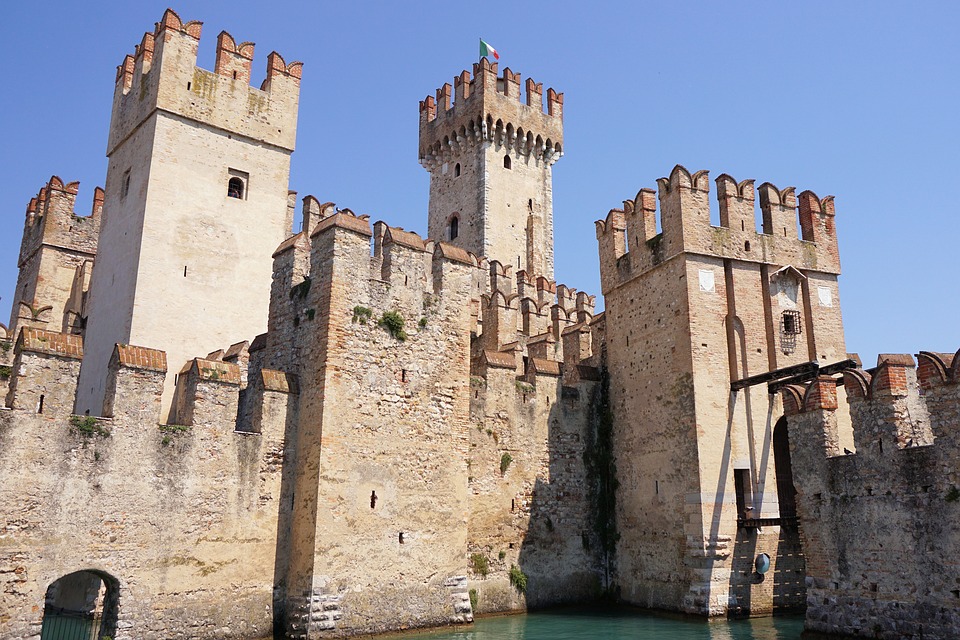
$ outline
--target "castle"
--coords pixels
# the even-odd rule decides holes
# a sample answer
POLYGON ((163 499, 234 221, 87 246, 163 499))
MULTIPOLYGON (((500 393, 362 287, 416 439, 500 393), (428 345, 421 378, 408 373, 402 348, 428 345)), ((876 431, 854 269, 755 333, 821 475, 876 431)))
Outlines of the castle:
POLYGON ((595 297, 554 282, 552 166, 563 154, 563 95, 483 59, 420 103, 420 162, 431 175, 427 238, 306 195, 300 232, 291 234, 298 194, 287 190, 303 65, 270 53, 262 87, 249 86, 255 45, 219 34, 214 72, 195 67, 202 26, 169 10, 118 68, 109 137, 107 178, 86 218, 74 214, 78 185, 53 177, 28 204, 11 326, 0 328, 0 589, 0 623, 10 637, 36 638, 63 616, 97 620, 97 638, 324 638, 471 621, 474 615, 614 597, 626 603, 705 616, 762 615, 806 608, 808 629, 884 638, 957 636, 958 445, 960 357, 934 353, 884 356, 867 371, 845 350, 838 285, 840 265, 832 198, 720 175, 715 181, 721 226, 711 226, 709 175, 679 166, 596 223, 605 310, 595 314, 595 297), (757 196, 764 226, 753 223, 757 196))

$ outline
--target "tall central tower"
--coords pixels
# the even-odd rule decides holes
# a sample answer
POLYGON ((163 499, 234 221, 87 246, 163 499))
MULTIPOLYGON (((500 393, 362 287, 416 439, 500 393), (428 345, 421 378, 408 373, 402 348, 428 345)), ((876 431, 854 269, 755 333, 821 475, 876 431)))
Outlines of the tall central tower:
POLYGON ((520 76, 507 68, 499 78, 497 65, 484 58, 473 66, 473 76, 466 70, 436 91, 436 98, 429 96, 420 103, 420 163, 431 173, 428 232, 431 238, 442 240, 536 276, 553 277, 552 165, 562 156, 562 95, 549 88, 544 112, 542 83, 526 80, 526 101, 521 103, 520 76))

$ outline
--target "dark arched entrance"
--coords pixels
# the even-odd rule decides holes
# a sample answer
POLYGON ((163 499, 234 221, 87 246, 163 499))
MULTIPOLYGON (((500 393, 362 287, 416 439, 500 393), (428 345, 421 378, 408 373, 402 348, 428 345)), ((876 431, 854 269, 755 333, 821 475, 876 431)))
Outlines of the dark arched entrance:
POLYGON ((793 481, 787 424, 785 415, 777 421, 773 433, 773 442, 775 469, 780 515, 781 519, 788 518, 796 518, 796 491, 793 481))
POLYGON ((44 613, 40 640, 100 640, 115 637, 117 618, 118 585, 115 579, 105 573, 94 571, 79 571, 64 576, 50 584, 45 594, 44 613))

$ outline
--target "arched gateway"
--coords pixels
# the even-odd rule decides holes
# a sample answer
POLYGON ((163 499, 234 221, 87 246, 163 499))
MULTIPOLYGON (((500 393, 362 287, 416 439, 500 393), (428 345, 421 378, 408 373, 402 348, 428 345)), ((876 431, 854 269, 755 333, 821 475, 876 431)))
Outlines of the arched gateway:
POLYGON ((117 623, 118 595, 118 581, 111 576, 99 571, 83 570, 66 575, 49 584, 45 597, 41 640, 101 640, 114 637, 117 623))

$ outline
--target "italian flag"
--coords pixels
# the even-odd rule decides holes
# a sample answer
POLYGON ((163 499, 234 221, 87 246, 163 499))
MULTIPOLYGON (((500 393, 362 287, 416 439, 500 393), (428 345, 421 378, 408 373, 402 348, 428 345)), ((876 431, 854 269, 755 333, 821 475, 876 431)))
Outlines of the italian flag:
POLYGON ((480 38, 480 57, 491 56, 496 60, 499 60, 499 55, 495 49, 487 43, 480 38))

